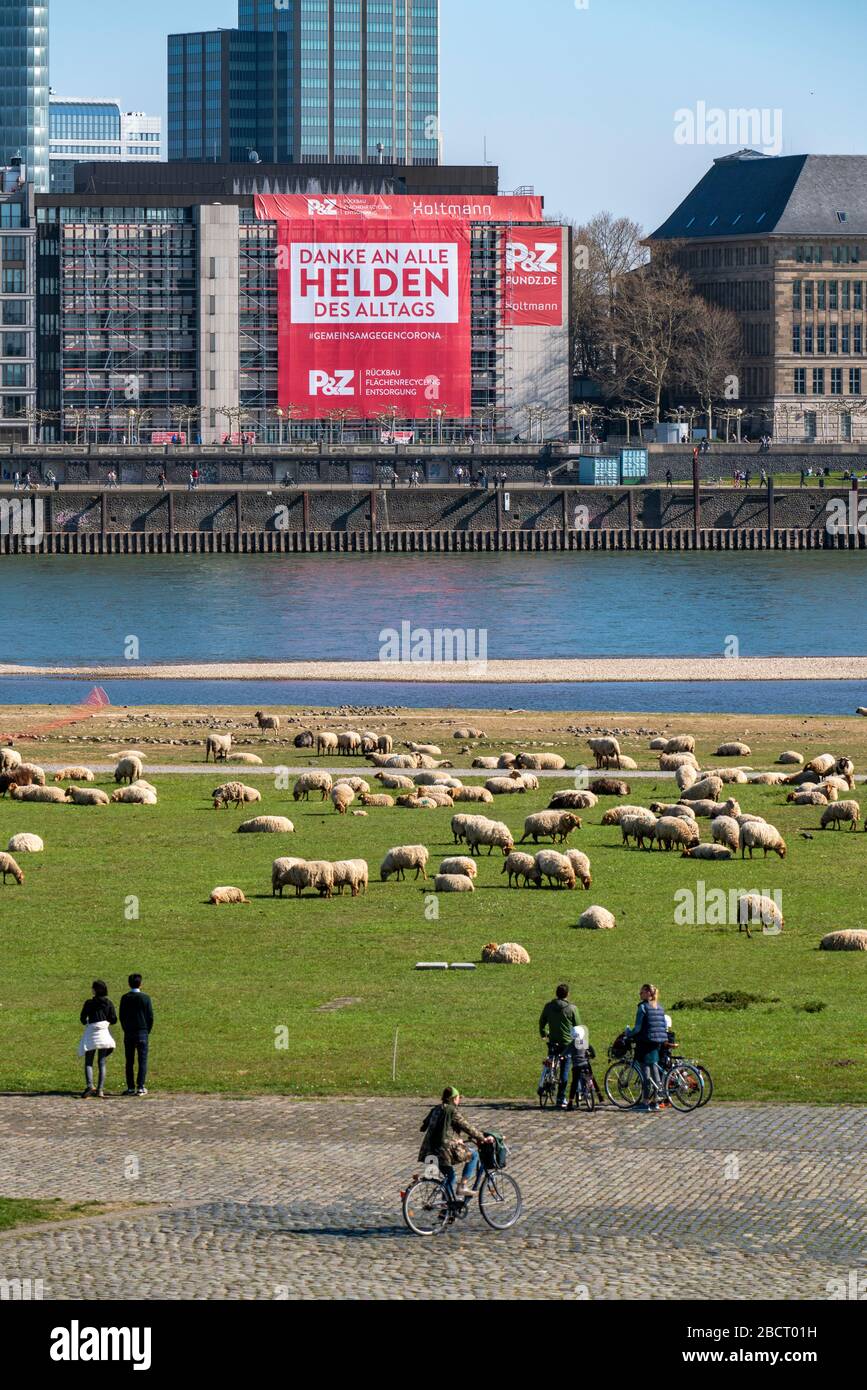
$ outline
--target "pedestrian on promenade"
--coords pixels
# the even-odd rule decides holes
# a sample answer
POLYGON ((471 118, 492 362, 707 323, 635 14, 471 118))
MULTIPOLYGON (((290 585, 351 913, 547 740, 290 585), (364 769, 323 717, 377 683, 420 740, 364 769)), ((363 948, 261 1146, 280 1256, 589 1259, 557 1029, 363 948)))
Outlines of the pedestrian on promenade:
POLYGON ((540 1037, 545 1041, 547 1029, 548 1058, 561 1057, 560 1077, 556 1104, 563 1109, 567 1108, 566 1094, 573 1057, 573 1029, 580 1026, 581 1021, 575 1006, 569 1002, 569 984, 561 983, 556 986, 555 997, 545 1005, 539 1019, 540 1037))
POLYGON ((167 477, 164 468, 161 468, 158 477, 158 481, 160 490, 165 491, 166 489, 167 477))
POLYGON ((24 475, 24 491, 28 493, 31 489, 31 474, 29 468, 24 475))
POLYGON ((669 467, 666 471, 666 484, 669 489, 673 488, 672 487, 673 481, 672 473, 669 467))
POLYGON ((149 1038, 154 1022, 154 1013, 151 998, 141 990, 142 978, 141 973, 133 973, 128 976, 129 991, 120 1000, 120 1021, 124 1036, 126 1075, 126 1095, 144 1096, 148 1094, 145 1083, 147 1078, 149 1045, 149 1038), (136 1060, 138 1075, 134 1075, 136 1060))
POLYGON ((20 473, 17 469, 13 475, 14 491, 20 491, 20 473))
POLYGON ((454 1195, 460 1199, 470 1195, 479 1164, 479 1155, 468 1148, 461 1136, 465 1137, 477 1145, 493 1141, 491 1136, 479 1130, 460 1115, 458 1110, 462 1097, 456 1087, 448 1086, 442 1092, 441 1103, 430 1110, 421 1126, 424 1136, 418 1158, 418 1162, 424 1162, 431 1156, 435 1157, 443 1177, 453 1186, 454 1180, 454 1164, 464 1164, 460 1183, 454 1195))
POLYGON ((188 491, 191 492, 194 487, 194 476, 191 470, 189 474, 188 485, 188 491))
POLYGON ((694 446, 692 451, 693 455, 693 463, 697 465, 699 458, 699 446, 694 446))
POLYGON ((197 465, 193 470, 192 474, 193 480, 193 485, 194 489, 197 489, 199 485, 200 475, 197 465))
POLYGON ((659 992, 657 987, 651 984, 641 986, 640 998, 633 1027, 625 1031, 635 1042, 635 1061, 642 1071, 644 1078, 644 1100, 639 1109, 655 1111, 659 1109, 659 1102, 662 1092, 662 1078, 659 1068, 660 1046, 668 1040, 668 1031, 663 1010, 659 1003, 659 992))
POLYGON ((86 1087, 81 1098, 97 1097, 105 1099, 106 1060, 116 1045, 110 1031, 110 1026, 118 1023, 115 1007, 109 998, 107 984, 101 980, 94 980, 92 986, 92 997, 85 1001, 80 1014, 80 1021, 85 1028, 78 1046, 78 1055, 84 1058, 86 1087), (98 1053, 98 1087, 94 1088, 93 1065, 98 1053))

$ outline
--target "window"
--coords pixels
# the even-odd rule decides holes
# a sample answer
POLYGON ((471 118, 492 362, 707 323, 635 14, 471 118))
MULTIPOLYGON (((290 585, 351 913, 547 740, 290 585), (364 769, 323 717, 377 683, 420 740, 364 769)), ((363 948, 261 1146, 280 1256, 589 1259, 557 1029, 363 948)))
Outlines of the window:
POLYGON ((27 383, 27 379, 26 375, 27 371, 26 365, 22 364, 4 364, 2 370, 2 383, 4 387, 26 387, 27 383))
POLYGON ((842 294, 842 309, 845 311, 851 309, 851 282, 847 281, 843 281, 841 286, 842 294))
POLYGON ((804 306, 805 310, 812 311, 814 306, 814 288, 812 280, 804 282, 804 306))
POLYGON ((862 281, 858 280, 853 282, 853 308, 856 310, 861 310, 863 306, 862 301, 862 281))
POLYGON ((826 329, 824 324, 818 324, 816 331, 817 336, 816 351, 820 354, 826 353, 826 329))
POLYGON ((11 269, 4 266, 2 273, 2 290, 4 294, 24 294, 26 287, 26 272, 22 269, 11 269))
POLYGON ((24 264, 26 259, 26 239, 22 236, 7 236, 0 239, 4 264, 24 264))
POLYGON ((857 368, 849 368, 849 394, 856 395, 861 395, 861 369, 857 368))
POLYGON ((806 395, 806 368, 798 368, 794 370, 794 380, 793 382, 794 394, 799 395, 806 395))
POLYGON ((857 354, 862 354, 862 325, 856 323, 853 327, 853 352, 857 354))
POLYGON ((814 329, 812 324, 806 324, 804 330, 804 350, 807 355, 811 355, 814 350, 814 329))
POLYGON ((794 324, 792 330, 792 352, 799 355, 801 351, 801 326, 798 324, 794 324))
POLYGON ((27 311, 28 305, 26 300, 10 300, 2 304, 2 320, 4 325, 25 325, 28 321, 27 311))
POLYGON ((850 353, 850 338, 851 336, 849 324, 843 324, 841 327, 841 350, 844 355, 850 353))
POLYGON ((838 307, 838 281, 834 280, 828 282, 828 308, 835 311, 838 307))
POLYGON ((27 353, 27 339, 25 334, 21 333, 4 333, 2 341, 2 355, 5 357, 24 357, 27 353))
POLYGON ((839 351, 838 338, 838 324, 831 324, 828 329, 829 335, 829 353, 835 354, 839 351))
POLYGON ((831 395, 842 395, 842 369, 838 367, 831 369, 831 395))
POLYGON ((802 303, 802 280, 795 280, 792 284, 792 308, 800 311, 802 303))
POLYGON ((814 395, 824 395, 825 391, 825 370, 822 368, 814 368, 812 374, 812 391, 814 395))
POLYGON ((817 282, 816 289, 816 306, 819 311, 826 309, 826 282, 822 280, 817 282))

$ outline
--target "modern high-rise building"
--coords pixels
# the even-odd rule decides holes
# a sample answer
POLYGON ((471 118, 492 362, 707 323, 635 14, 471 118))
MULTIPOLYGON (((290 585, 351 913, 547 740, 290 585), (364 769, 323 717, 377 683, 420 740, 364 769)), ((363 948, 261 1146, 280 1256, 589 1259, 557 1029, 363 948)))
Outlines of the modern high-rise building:
POLYGON ((111 99, 58 97, 52 94, 50 98, 49 152, 50 164, 50 189, 54 192, 72 192, 74 187, 74 166, 76 162, 99 160, 121 161, 138 160, 154 161, 161 159, 161 118, 138 112, 123 112, 120 102, 111 99))
POLYGON ((239 0, 239 29, 168 36, 168 158, 172 160, 230 162, 255 158, 272 163, 301 162, 439 164, 439 0, 284 0, 239 0))
POLYGON ((28 0, 0 0, 0 164, 8 165, 12 158, 21 157, 28 176, 38 191, 47 191, 49 187, 49 114, 49 62, 48 3, 33 3, 28 0))

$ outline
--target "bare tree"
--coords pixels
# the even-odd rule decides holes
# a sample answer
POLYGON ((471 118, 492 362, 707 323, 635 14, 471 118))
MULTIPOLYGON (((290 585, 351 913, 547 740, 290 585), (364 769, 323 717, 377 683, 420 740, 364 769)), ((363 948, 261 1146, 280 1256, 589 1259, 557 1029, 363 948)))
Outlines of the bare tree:
POLYGON ((682 360, 682 381, 687 390, 698 398, 706 416, 708 437, 712 434, 714 400, 733 399, 727 392, 729 379, 736 376, 741 354, 742 335, 740 325, 735 315, 698 297, 693 306, 692 323, 682 360))
POLYGON ((654 424, 660 421, 662 395, 666 385, 680 374, 695 318, 696 302, 689 281, 676 263, 674 246, 656 253, 652 262, 621 281, 615 304, 614 337, 617 353, 617 376, 620 395, 644 401, 652 407, 654 424))

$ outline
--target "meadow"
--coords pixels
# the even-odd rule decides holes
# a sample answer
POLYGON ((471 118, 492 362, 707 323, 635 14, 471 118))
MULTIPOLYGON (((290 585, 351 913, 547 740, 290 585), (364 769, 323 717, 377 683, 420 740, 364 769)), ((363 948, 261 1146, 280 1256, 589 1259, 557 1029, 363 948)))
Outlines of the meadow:
MULTIPOLYGON (((0 887, 0 1091, 80 1091, 78 1014, 93 977, 103 977, 116 1004, 131 970, 140 970, 157 1009, 149 1079, 154 1090, 297 1094, 434 1093, 447 1083, 490 1097, 532 1096, 542 1054, 536 1019, 558 980, 567 979, 604 1071, 606 1046, 633 1017, 639 986, 656 982, 687 1054, 701 1059, 714 1073, 719 1099, 851 1102, 867 1100, 867 954, 819 952, 819 940, 830 929, 866 926, 862 892, 867 836, 819 829, 820 808, 786 806, 784 788, 731 786, 745 811, 759 812, 780 828, 790 846, 787 859, 710 862, 622 847, 619 827, 600 825, 609 797, 587 812, 569 842, 591 856, 591 890, 508 889, 499 851, 479 857, 475 894, 434 896, 431 882, 379 882, 379 863, 389 846, 422 842, 430 849, 429 874, 454 848, 449 810, 370 809, 368 817, 338 816, 328 802, 299 802, 263 767, 240 774, 263 791, 261 806, 215 813, 207 792, 228 776, 155 775, 160 805, 93 808, 0 802, 0 844, 22 830, 43 836, 45 853, 20 856, 26 883, 0 887), (369 891, 359 898, 271 897, 270 865, 280 853, 316 858, 366 857, 372 870, 369 891), (783 935, 744 934, 701 913, 702 896, 715 888, 782 892, 783 935), (238 835, 238 823, 259 812, 290 816, 294 835, 238 835), (526 967, 481 965, 483 945, 519 941, 532 956, 526 967), (618 922, 613 933, 578 930, 578 915, 592 902, 610 908, 618 922), (251 898, 248 906, 212 907, 207 895, 218 884, 236 884, 251 898), (478 962, 475 971, 421 972, 417 962, 478 962), (683 890, 695 891, 699 921, 683 921, 683 890), (706 1001, 726 992, 752 999, 706 1001)), ((575 784, 566 771, 528 794, 499 797, 485 812, 521 834, 524 815, 547 805, 555 789, 575 784)), ((629 801, 675 800, 673 781, 634 779, 629 801)), ((817 720, 800 746, 805 753, 850 750, 817 720)), ((109 1065, 109 1092, 123 1090, 123 1062, 117 1053, 109 1065)), ((548 740, 576 759, 580 741, 547 730, 548 740)), ((270 751, 261 743, 270 763, 303 761, 284 744, 270 751)), ((718 719, 715 737, 737 737, 742 721, 718 719)), ((73 761, 97 761, 99 752, 66 747, 73 761)), ((776 729, 775 753, 795 732, 776 729)), ((774 760, 752 756, 756 768, 774 760)))

